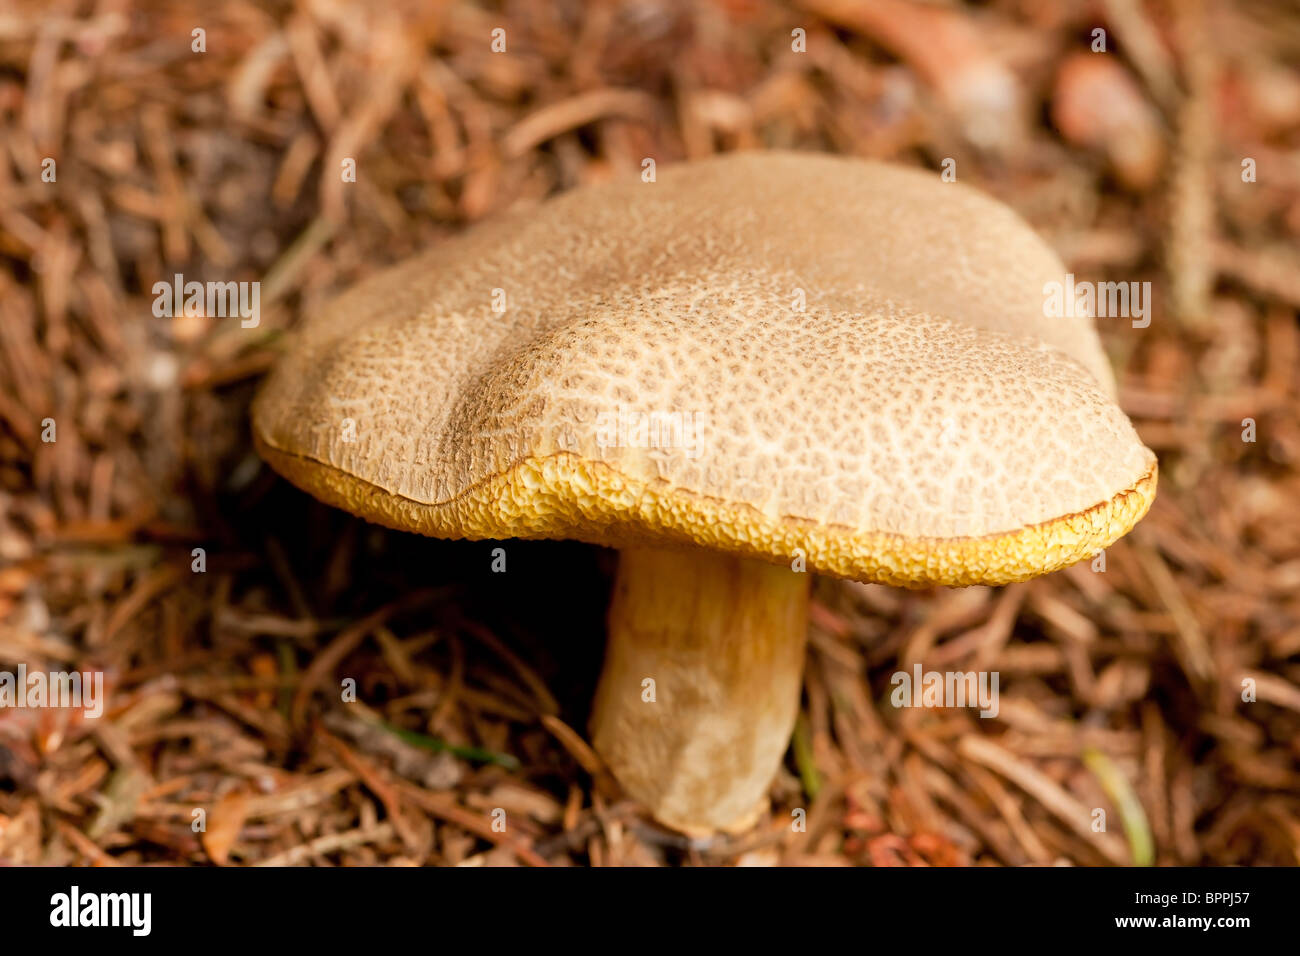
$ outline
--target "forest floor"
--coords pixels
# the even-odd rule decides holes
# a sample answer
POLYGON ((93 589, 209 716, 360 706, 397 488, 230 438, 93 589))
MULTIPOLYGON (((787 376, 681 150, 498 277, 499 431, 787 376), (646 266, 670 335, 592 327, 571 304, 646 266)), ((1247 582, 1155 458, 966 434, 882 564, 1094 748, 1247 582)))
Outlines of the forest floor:
POLYGON ((0 14, 0 669, 100 670, 110 693, 103 717, 67 710, 0 709, 0 862, 166 864, 1300 864, 1300 70, 1300 9, 1283 2, 881 3, 647 0, 593 4, 230 3, 23 2, 0 14), (585 183, 725 150, 781 147, 874 157, 956 174, 1015 207, 1082 278, 1152 283, 1150 325, 1099 321, 1126 411, 1161 463, 1159 496, 1146 520, 1096 561, 1014 587, 915 591, 818 580, 801 717, 768 814, 752 832, 696 845, 654 825, 607 780, 585 737, 601 654, 612 554, 574 543, 512 544, 510 574, 490 575, 490 543, 439 542, 382 530, 308 499, 262 465, 249 443, 248 403, 287 329, 353 280, 501 212, 585 183), (889 708, 891 674, 914 666, 1000 672, 1000 714, 889 708), (174 276, 261 282, 261 320, 155 317, 151 289, 174 276), (364 703, 342 705, 336 688, 349 676, 364 703))

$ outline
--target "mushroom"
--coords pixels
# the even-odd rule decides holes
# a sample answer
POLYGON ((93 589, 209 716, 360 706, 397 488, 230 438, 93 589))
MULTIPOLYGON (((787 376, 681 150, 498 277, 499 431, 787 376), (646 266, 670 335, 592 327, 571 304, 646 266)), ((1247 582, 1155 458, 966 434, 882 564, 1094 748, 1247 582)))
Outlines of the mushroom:
POLYGON ((586 187, 487 224, 361 283, 309 318, 257 396, 252 415, 257 447, 274 469, 321 500, 388 527, 446 538, 571 538, 619 549, 606 656, 590 724, 594 746, 626 790, 668 826, 693 834, 743 827, 755 818, 788 744, 800 697, 811 572, 905 587, 1014 583, 1091 557, 1127 532, 1146 512, 1155 494, 1158 465, 1115 402, 1113 379, 1089 317, 1047 318, 1043 286, 1065 274, 1058 257, 1006 206, 930 173, 811 153, 737 153, 661 171, 658 180, 586 187))

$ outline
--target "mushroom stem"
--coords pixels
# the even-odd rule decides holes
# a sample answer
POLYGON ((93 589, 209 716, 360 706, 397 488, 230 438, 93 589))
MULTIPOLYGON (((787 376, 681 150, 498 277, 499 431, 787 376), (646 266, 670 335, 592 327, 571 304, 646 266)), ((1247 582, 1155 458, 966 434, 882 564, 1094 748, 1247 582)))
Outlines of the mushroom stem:
POLYGON ((627 792, 650 809, 658 821, 692 835, 742 828, 752 823, 764 807, 765 794, 786 749, 797 714, 806 639, 810 576, 784 567, 705 550, 673 551, 625 548, 621 553, 609 616, 608 648, 591 721, 594 746, 627 792))

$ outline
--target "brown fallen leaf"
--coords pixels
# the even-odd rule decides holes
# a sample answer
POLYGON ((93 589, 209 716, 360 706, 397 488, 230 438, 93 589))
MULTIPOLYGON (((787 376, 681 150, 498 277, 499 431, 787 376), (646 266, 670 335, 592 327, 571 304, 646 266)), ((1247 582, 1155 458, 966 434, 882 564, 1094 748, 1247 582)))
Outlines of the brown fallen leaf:
POLYGON ((247 793, 241 790, 232 790, 220 797, 209 813, 205 830, 200 837, 203 848, 211 860, 218 865, 226 865, 230 852, 243 827, 248 815, 249 804, 247 793))

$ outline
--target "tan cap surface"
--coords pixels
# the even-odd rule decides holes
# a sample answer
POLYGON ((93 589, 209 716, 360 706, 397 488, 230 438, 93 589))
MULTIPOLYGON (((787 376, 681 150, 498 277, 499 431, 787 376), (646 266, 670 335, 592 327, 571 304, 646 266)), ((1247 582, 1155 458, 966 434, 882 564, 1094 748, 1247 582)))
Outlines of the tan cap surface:
POLYGON ((1006 207, 933 174, 814 154, 748 153, 662 170, 656 183, 629 182, 584 189, 473 231, 359 285, 310 318, 254 403, 254 431, 260 449, 275 468, 321 499, 386 525, 444 537, 566 537, 613 545, 689 542, 788 563, 801 552, 810 570, 895 584, 1005 583, 1064 566, 1109 545, 1143 516, 1155 493, 1156 463, 1113 400, 1113 382, 1089 319, 1045 318, 1042 287, 1065 273, 1056 256, 1006 207), (508 310, 492 311, 494 290, 504 290, 508 310))

